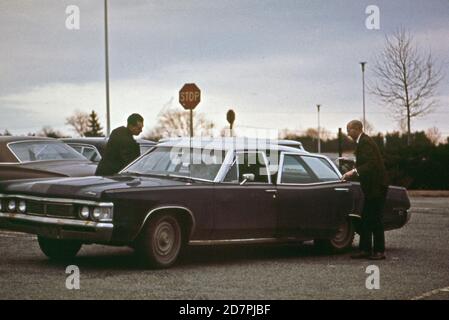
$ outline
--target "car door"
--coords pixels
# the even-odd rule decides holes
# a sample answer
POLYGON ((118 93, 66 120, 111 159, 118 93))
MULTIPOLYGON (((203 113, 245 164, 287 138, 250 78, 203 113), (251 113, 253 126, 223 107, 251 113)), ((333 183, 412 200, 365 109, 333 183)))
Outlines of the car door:
POLYGON ((277 218, 276 201, 276 189, 274 184, 272 183, 265 152, 257 151, 246 151, 234 153, 229 169, 223 180, 215 185, 214 200, 215 205, 214 210, 214 226, 213 239, 250 239, 271 238, 275 235, 277 218), (241 185, 244 173, 251 173, 255 175, 254 181, 248 181, 241 185))
POLYGON ((306 239, 312 239, 322 237, 332 237, 337 231, 339 226, 344 222, 351 210, 353 204, 350 183, 341 181, 338 172, 327 159, 323 157, 290 153, 282 153, 280 160, 280 167, 277 182, 279 208, 278 231, 280 236, 302 237, 306 239))

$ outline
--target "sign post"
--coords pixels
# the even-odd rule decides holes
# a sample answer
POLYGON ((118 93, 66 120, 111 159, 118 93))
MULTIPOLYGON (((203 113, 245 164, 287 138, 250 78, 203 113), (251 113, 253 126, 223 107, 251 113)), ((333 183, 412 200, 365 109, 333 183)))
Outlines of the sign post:
POLYGON ((188 83, 183 86, 179 92, 179 101, 185 110, 190 110, 190 137, 193 137, 193 111, 199 103, 201 99, 201 90, 197 87, 195 83, 188 83))
POLYGON ((226 115, 228 123, 230 124, 230 135, 231 137, 233 136, 232 129, 233 131, 233 126, 235 119, 235 113, 231 108, 229 111, 228 109, 227 115, 226 115))

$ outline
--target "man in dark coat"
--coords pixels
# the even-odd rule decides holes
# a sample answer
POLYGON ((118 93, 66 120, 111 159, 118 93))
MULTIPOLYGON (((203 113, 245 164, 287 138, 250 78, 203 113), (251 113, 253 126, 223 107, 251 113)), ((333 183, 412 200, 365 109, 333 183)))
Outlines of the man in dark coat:
POLYGON ((363 132, 363 126, 361 122, 356 119, 348 123, 347 128, 348 135, 357 143, 355 154, 356 156, 356 165, 354 169, 344 174, 342 179, 347 180, 354 176, 358 176, 362 190, 364 194, 364 203, 362 215, 359 252, 351 256, 353 258, 368 258, 372 260, 378 260, 385 259, 385 241, 383 223, 382 224, 383 213, 388 187, 386 171, 381 154, 377 145, 370 137, 363 132))
POLYGON ((127 127, 122 126, 113 130, 107 143, 103 157, 99 163, 95 174, 99 176, 107 176, 116 174, 138 157, 140 156, 140 147, 133 137, 133 135, 138 136, 142 131, 144 118, 138 114, 131 114, 127 120, 127 127))

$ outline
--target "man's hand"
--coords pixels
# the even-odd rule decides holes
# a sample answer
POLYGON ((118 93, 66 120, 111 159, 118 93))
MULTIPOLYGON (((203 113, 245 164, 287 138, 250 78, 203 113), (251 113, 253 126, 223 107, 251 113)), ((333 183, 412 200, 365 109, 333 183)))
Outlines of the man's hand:
POLYGON ((343 175, 341 178, 341 180, 347 180, 351 178, 352 176, 356 174, 356 171, 357 170, 353 169, 349 171, 344 174, 343 175))

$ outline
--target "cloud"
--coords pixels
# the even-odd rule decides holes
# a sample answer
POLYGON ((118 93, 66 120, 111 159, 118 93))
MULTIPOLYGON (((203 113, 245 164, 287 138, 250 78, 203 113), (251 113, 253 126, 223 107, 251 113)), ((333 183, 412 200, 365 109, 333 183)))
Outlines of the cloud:
MULTIPOLYGON (((356 1, 341 3, 287 0, 282 2, 260 0, 236 1, 109 1, 110 66, 112 126, 122 125, 130 112, 140 112, 145 116, 147 128, 153 124, 164 105, 177 105, 178 90, 186 82, 196 82, 203 90, 203 100, 197 108, 220 126, 226 125, 225 114, 229 107, 237 111, 237 125, 264 126, 274 128, 314 126, 316 121, 316 103, 322 104, 322 125, 332 129, 345 124, 347 118, 359 117, 361 108, 361 73, 358 61, 368 60, 366 77, 370 76, 373 55, 383 47, 383 36, 401 25, 412 26, 418 40, 425 45, 432 45, 434 56, 445 58, 449 51, 446 33, 448 27, 447 6, 423 1, 411 6, 402 0, 399 4, 378 0, 381 11, 381 31, 369 31, 364 26, 364 4, 356 1)), ((0 3, 0 28, 6 49, 0 51, 0 108, 3 112, 0 121, 0 129, 5 126, 14 132, 11 123, 19 131, 38 130, 45 124, 70 133, 64 121, 76 108, 88 112, 94 108, 105 123, 103 2, 82 0, 47 0, 46 2, 4 1, 0 3), (81 8, 81 28, 78 32, 65 29, 65 6, 74 4, 81 8), (20 123, 11 122, 18 113, 13 110, 24 110, 20 123)), ((385 110, 368 96, 367 109, 380 131, 397 125, 385 118, 385 110)))

